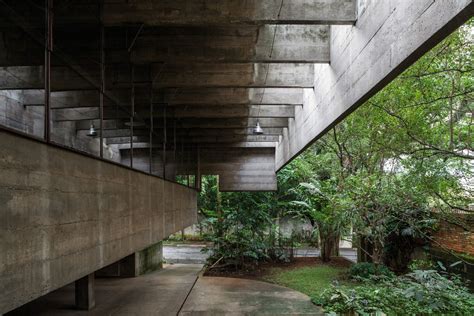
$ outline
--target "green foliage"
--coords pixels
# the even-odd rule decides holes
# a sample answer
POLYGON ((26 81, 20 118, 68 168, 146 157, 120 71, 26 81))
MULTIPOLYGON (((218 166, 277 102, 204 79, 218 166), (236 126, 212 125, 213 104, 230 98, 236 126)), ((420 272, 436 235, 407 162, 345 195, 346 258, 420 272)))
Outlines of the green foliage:
POLYGON ((354 279, 368 279, 375 276, 384 277, 393 277, 394 275, 389 268, 383 265, 377 265, 373 263, 363 262, 365 263, 359 263, 352 265, 349 271, 350 277, 354 279))
POLYGON ((408 267, 410 271, 421 270, 431 270, 435 268, 435 266, 431 260, 427 259, 417 259, 411 261, 408 267))
POLYGON ((382 312, 388 315, 423 315, 430 314, 447 315, 474 315, 474 297, 456 278, 449 279, 432 270, 423 271, 417 270, 411 273, 395 278, 388 278, 381 281, 374 282, 370 280, 366 280, 361 284, 351 288, 343 286, 334 285, 320 296, 313 298, 314 302, 323 306, 327 313, 357 313, 361 315, 377 314, 382 312))
POLYGON ((366 260, 385 265, 398 272, 406 271, 414 248, 428 242, 440 219, 447 219, 470 229, 467 224, 455 216, 456 211, 469 212, 469 204, 473 201, 472 189, 465 185, 474 178, 472 165, 474 148, 473 136, 474 58, 473 19, 428 53, 391 83, 331 130, 278 174, 278 191, 273 193, 219 193, 216 178, 206 179, 199 200, 200 212, 205 215, 211 231, 210 239, 216 242, 217 248, 213 259, 228 258, 230 263, 264 260, 276 254, 284 242, 279 235, 275 219, 289 215, 310 221, 321 242, 322 257, 327 259, 337 253, 337 242, 340 236, 346 235, 353 227, 353 235, 366 256, 366 260))

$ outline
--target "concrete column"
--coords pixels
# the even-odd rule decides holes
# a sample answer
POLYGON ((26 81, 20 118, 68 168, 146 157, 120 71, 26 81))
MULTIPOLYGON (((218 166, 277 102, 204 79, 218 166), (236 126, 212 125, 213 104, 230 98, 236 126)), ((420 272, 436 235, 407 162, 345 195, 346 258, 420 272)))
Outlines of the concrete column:
POLYGON ((94 283, 95 279, 94 278, 94 272, 76 281, 75 282, 75 300, 76 308, 82 310, 91 310, 95 306, 94 283))
POLYGON ((145 273, 157 270, 162 267, 162 242, 159 242, 148 247, 138 252, 132 254, 108 266, 96 271, 95 275, 98 277, 135 277, 145 273))

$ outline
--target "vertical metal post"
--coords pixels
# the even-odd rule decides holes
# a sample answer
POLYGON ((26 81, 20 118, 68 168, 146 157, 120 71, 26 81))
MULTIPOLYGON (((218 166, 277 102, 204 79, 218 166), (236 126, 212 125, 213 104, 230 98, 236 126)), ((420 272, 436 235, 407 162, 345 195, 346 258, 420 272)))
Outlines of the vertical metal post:
POLYGON ((149 159, 149 173, 152 174, 153 168, 152 170, 153 158, 153 142, 154 122, 153 103, 153 83, 151 83, 150 90, 150 131, 149 136, 150 140, 149 159))
POLYGON ((176 132, 176 120, 174 117, 173 122, 173 160, 175 167, 175 179, 174 179, 175 181, 178 174, 178 165, 179 167, 177 160, 177 152, 176 154, 177 149, 176 132))
POLYGON ((167 133, 167 127, 166 108, 166 104, 165 102, 163 109, 163 119, 164 117, 163 126, 164 131, 163 146, 163 178, 166 179, 166 151, 167 133))
POLYGON ((133 143, 134 125, 135 105, 135 93, 134 72, 134 66, 135 65, 131 64, 131 107, 130 128, 130 167, 133 168, 133 160, 134 152, 133 143))
POLYGON ((46 15, 45 20, 46 26, 45 47, 44 81, 45 91, 44 125, 44 138, 46 142, 50 143, 50 104, 51 82, 51 53, 53 49, 53 0, 46 0, 46 15))
MULTIPOLYGON (((192 145, 191 148, 188 149, 189 151, 187 155, 186 156, 185 163, 186 167, 187 183, 188 188, 190 184, 190 175, 191 169, 188 169, 188 168, 191 164, 191 157, 192 145)), ((184 154, 184 148, 183 150, 183 156, 184 154)))
POLYGON ((104 11, 103 0, 101 0, 99 5, 100 23, 100 77, 101 79, 99 95, 99 117, 100 121, 99 125, 100 131, 100 149, 99 154, 100 152, 100 158, 103 158, 103 132, 104 126, 103 122, 104 112, 104 104, 105 82, 105 30, 103 16, 104 18, 104 11))
POLYGON ((200 148, 198 143, 197 148, 197 167, 196 174, 195 187, 199 190, 201 190, 201 179, 200 162, 200 148))

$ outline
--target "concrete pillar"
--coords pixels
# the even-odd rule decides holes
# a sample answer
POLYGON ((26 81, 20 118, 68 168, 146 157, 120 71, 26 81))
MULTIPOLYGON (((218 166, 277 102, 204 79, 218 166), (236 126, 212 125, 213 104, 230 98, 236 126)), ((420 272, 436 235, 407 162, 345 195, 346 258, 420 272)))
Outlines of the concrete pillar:
POLYGON ((95 306, 94 283, 95 280, 94 273, 92 273, 76 281, 75 282, 75 300, 76 308, 82 310, 91 310, 95 306))
POLYGON ((94 274, 98 277, 135 277, 145 273, 157 270, 161 268, 163 259, 162 254, 162 242, 159 242, 148 247, 138 252, 136 252, 112 264, 99 270, 94 274))

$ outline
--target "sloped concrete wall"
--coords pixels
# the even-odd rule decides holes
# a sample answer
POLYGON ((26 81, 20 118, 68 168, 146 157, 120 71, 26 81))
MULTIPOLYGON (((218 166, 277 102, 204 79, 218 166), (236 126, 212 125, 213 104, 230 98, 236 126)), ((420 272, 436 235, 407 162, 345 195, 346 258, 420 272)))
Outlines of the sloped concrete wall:
POLYGON ((186 187, 102 161, 5 132, 0 130, 0 310, 1 314, 82 277, 161 240, 173 233, 195 223, 197 219, 197 192, 186 187))

